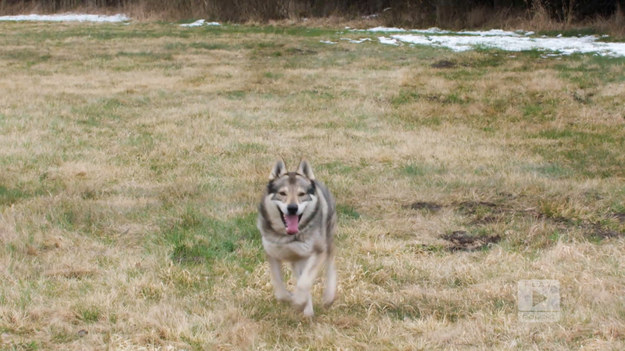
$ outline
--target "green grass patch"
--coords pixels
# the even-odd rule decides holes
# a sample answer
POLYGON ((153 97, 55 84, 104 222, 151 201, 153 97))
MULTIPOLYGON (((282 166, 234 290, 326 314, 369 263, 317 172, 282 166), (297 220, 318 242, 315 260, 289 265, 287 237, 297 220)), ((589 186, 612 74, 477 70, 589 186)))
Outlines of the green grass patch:
POLYGON ((166 60, 173 60, 173 55, 170 53, 161 53, 149 51, 139 51, 135 52, 121 51, 116 54, 117 57, 126 57, 131 58, 135 60, 140 60, 140 62, 150 62, 166 60))
POLYGON ((64 197, 55 202, 45 213, 46 222, 39 227, 43 230, 49 226, 55 227, 64 231, 73 232, 90 236, 101 240, 109 244, 112 239, 108 234, 112 234, 110 226, 116 217, 112 216, 112 211, 89 198, 96 195, 89 190, 75 197, 64 197))
POLYGON ((549 178, 564 178, 569 177, 572 173, 570 169, 566 168, 561 165, 554 163, 542 163, 540 164, 529 164, 523 167, 524 170, 533 173, 549 178))
POLYGON ((558 104, 558 101, 551 99, 542 100, 542 99, 535 97, 529 96, 530 101, 523 105, 522 110, 522 118, 518 121, 529 122, 533 122, 537 123, 550 121, 555 118, 555 110, 558 104))
POLYGON ((233 100, 240 100, 245 98, 248 93, 247 91, 241 90, 234 90, 230 91, 227 91, 219 94, 226 96, 228 99, 233 100))
POLYGON ((402 172, 407 175, 413 177, 420 177, 424 176, 429 172, 428 167, 421 165, 414 164, 411 164, 407 165, 402 168, 402 172))
POLYGON ((391 99, 391 104, 395 107, 397 107, 404 104, 413 103, 418 101, 420 97, 419 93, 416 91, 405 89, 401 89, 403 90, 400 90, 399 94, 395 96, 391 99))
POLYGON ((625 57, 616 57, 593 55, 585 55, 577 54, 571 56, 568 62, 560 63, 554 65, 559 77, 576 84, 579 89, 586 89, 595 88, 604 83, 608 83, 621 82, 625 81, 625 72, 621 69, 625 64, 625 57))
POLYGON ((321 163, 315 166, 318 170, 323 171, 329 174, 334 173, 344 174, 348 174, 353 173, 362 168, 358 165, 347 164, 343 162, 339 161, 331 161, 333 162, 321 163))
POLYGON ((400 172, 404 175, 413 178, 420 178, 431 175, 442 174, 446 172, 446 168, 443 166, 434 165, 423 163, 410 163, 400 168, 400 172))
POLYGON ((40 350, 42 349, 39 342, 35 341, 24 341, 26 342, 9 343, 5 346, 6 345, 2 345, 3 349, 1 350, 12 351, 35 351, 40 350))
POLYGON ((308 98, 312 98, 316 99, 327 100, 334 99, 335 97, 336 96, 332 93, 330 89, 308 89, 301 91, 299 94, 308 98))
POLYGON ((97 322, 101 316, 101 312, 98 307, 92 306, 82 306, 77 308, 75 312, 78 319, 83 322, 88 324, 97 322))
POLYGON ((498 67, 505 63, 510 53, 506 51, 502 50, 485 47, 479 47, 475 49, 475 53, 477 53, 480 55, 476 55, 472 52, 468 52, 466 56, 461 63, 461 67, 462 66, 477 68, 489 68, 498 67))
POLYGON ((254 155, 261 153, 266 153, 268 149, 266 145, 261 144, 257 143, 236 143, 230 147, 233 153, 247 155, 249 154, 254 155))
POLYGON ((0 206, 9 206, 17 202, 21 199, 27 198, 31 195, 21 189, 17 188, 8 188, 4 185, 0 185, 0 206))
POLYGON ((595 131, 579 131, 571 129, 546 129, 534 135, 534 138, 539 138, 551 140, 551 144, 540 146, 535 146, 534 151, 538 153, 551 163, 560 165, 569 169, 578 175, 590 177, 622 177, 625 173, 625 156, 621 150, 625 149, 625 134, 599 130, 595 131))
POLYGON ((263 78, 266 78, 272 80, 277 80, 283 77, 284 75, 281 73, 266 72, 264 73, 263 74, 263 78))
POLYGON ((15 50, 3 50, 0 54, 0 60, 4 60, 13 61, 24 65, 29 68, 35 65, 49 61, 53 57, 48 54, 41 54, 37 51, 25 49, 17 49, 15 50))
POLYGON ((62 41, 72 38, 85 38, 89 40, 106 41, 120 39, 132 40, 133 39, 157 39, 166 37, 179 38, 187 38, 191 35, 188 30, 167 25, 160 25, 152 23, 131 23, 127 25, 115 23, 111 24, 102 23, 95 25, 61 24, 56 23, 38 23, 31 26, 21 26, 23 30, 17 31, 12 31, 7 37, 7 42, 23 42, 25 41, 39 43, 48 41, 62 41))
POLYGON ((101 98, 73 110, 73 111, 79 119, 79 123, 89 127, 101 127, 108 123, 110 127, 116 127, 116 124, 110 125, 109 122, 116 122, 120 120, 122 111, 126 105, 116 98, 101 98))
POLYGON ((237 250, 245 246, 255 247, 261 251, 260 234, 256 227, 256 213, 250 213, 244 216, 233 218, 229 220, 220 220, 203 216, 194 207, 187 207, 175 223, 162 229, 164 237, 172 247, 171 260, 179 264, 209 264, 214 261, 228 259, 242 266, 249 268, 260 262, 260 257, 244 257, 237 255, 237 250))
POLYGON ((78 333, 72 331, 72 330, 64 328, 52 327, 50 331, 51 335, 51 338, 54 342, 64 344, 77 340, 79 337, 78 333))
POLYGON ((354 219, 359 219, 361 216, 359 212, 352 206, 343 204, 337 204, 336 210, 339 217, 339 218, 354 219))
POLYGON ((225 50, 231 47, 227 44, 221 43, 201 42, 192 42, 194 43, 189 44, 190 47, 195 49, 210 50, 225 50))
POLYGON ((267 26, 228 26, 220 28, 228 32, 232 33, 263 34, 284 35, 308 38, 316 38, 322 36, 335 36, 337 32, 333 29, 329 28, 320 28, 298 27, 289 27, 267 26))

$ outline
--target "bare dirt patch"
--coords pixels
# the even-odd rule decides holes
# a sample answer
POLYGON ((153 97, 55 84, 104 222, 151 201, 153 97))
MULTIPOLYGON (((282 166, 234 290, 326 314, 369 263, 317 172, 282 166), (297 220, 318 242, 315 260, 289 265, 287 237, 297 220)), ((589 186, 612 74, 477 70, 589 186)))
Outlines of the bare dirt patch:
POLYGON ((625 212, 617 212, 612 214, 612 217, 616 218, 619 222, 624 223, 625 223, 625 212))
POLYGON ((586 235, 590 238, 601 239, 599 240, 614 238, 621 237, 625 236, 625 232, 621 231, 613 230, 609 229, 599 226, 596 227, 586 232, 586 235))
POLYGON ((429 65, 433 68, 442 69, 449 68, 453 68, 457 66, 456 62, 448 60, 441 60, 429 65))
POLYGON ((434 202, 418 201, 406 206, 407 207, 416 210, 426 210, 432 212, 436 212, 440 210, 443 206, 439 204, 434 202))
POLYGON ((466 231, 453 231, 452 233, 443 235, 440 237, 443 239, 450 242, 451 244, 448 248, 448 250, 453 252, 460 251, 474 251, 481 250, 488 247, 489 245, 498 243, 501 239, 501 235, 487 236, 475 236, 466 231))

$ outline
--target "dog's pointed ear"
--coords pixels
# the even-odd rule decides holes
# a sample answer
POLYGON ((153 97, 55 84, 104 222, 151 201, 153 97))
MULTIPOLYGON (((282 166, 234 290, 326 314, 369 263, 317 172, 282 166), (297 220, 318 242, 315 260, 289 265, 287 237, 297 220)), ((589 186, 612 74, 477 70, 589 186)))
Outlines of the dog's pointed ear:
POLYGON ((302 160, 299 165, 297 172, 298 173, 307 177, 308 179, 313 180, 315 179, 312 169, 310 165, 306 160, 302 160))
POLYGON ((286 167, 284 161, 279 159, 273 167, 269 177, 269 180, 273 180, 278 178, 287 173, 286 167))

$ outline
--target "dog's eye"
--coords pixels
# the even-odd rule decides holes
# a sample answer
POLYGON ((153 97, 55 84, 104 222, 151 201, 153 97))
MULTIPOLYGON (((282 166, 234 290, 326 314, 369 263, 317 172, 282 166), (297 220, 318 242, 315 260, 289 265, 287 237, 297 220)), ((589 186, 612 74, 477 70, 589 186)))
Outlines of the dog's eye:
POLYGON ((303 192, 299 192, 298 195, 299 196, 301 197, 306 195, 307 194, 303 192))
POLYGON ((286 196, 287 195, 286 192, 282 191, 281 190, 278 194, 281 196, 286 196))

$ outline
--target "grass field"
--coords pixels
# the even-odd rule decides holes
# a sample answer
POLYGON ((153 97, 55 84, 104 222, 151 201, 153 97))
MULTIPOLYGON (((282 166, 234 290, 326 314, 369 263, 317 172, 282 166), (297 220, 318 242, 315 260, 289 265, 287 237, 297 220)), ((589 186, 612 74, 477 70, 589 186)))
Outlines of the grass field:
POLYGON ((218 350, 264 349, 417 350, 624 350, 625 340, 625 59, 583 55, 543 58, 539 52, 510 53, 487 50, 458 53, 426 47, 393 47, 373 41, 355 45, 338 39, 364 36, 326 29, 237 26, 186 28, 164 23, 133 23, 126 25, 0 23, 0 350, 218 350), (338 299, 331 308, 320 307, 320 283, 315 287, 316 317, 309 321, 274 299, 256 224, 256 207, 274 160, 282 157, 293 168, 302 156, 311 162, 317 177, 327 184, 338 200, 338 299), (550 279, 560 282, 561 316, 557 322, 531 323, 518 320, 517 282, 528 279, 550 279), (324 45, 320 40, 338 41, 337 45, 324 45))

